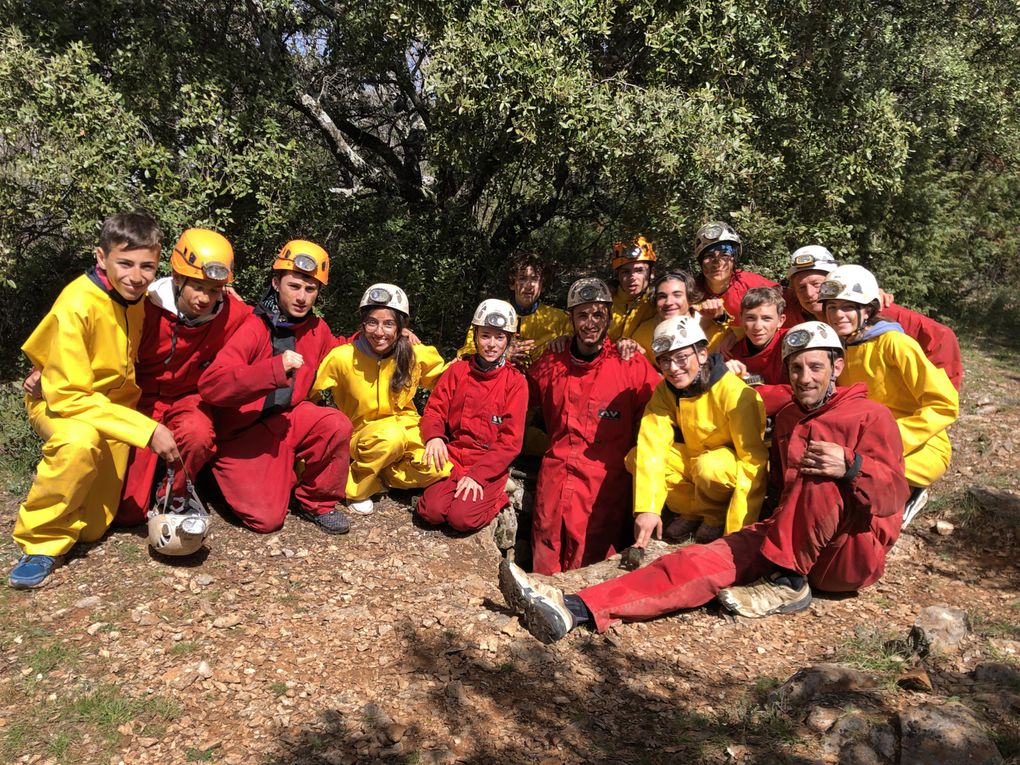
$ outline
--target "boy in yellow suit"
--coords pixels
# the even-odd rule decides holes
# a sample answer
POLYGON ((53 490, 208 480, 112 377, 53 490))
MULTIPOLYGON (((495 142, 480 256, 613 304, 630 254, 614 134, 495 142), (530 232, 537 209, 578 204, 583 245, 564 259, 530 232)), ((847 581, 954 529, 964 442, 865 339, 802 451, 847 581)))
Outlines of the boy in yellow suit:
POLYGON ((25 553, 11 571, 8 583, 16 589, 41 587, 77 541, 96 541, 106 532, 116 513, 130 447, 148 447, 170 463, 181 459, 170 430, 134 410, 141 392, 135 382, 134 361, 142 329, 145 291, 158 272, 162 235, 156 221, 145 211, 115 214, 104 222, 96 255, 96 266, 64 288, 48 313, 21 348, 41 374, 42 398, 26 398, 29 420, 34 430, 45 440, 35 481, 19 511, 13 535, 25 553))

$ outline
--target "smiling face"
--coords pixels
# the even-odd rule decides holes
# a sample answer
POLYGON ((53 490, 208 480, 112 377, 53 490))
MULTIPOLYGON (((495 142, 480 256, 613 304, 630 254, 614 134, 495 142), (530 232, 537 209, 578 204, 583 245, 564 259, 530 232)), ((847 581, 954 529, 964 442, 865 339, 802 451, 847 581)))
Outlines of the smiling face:
POLYGON ((321 287, 320 283, 312 277, 299 272, 289 271, 283 271, 274 276, 272 280, 272 286, 277 291, 279 306, 284 313, 294 319, 301 319, 308 315, 315 303, 321 287))
POLYGON ((189 278, 174 274, 173 278, 177 291, 177 307, 179 312, 187 318, 192 320, 206 317, 212 313, 216 306, 223 297, 225 283, 212 280, 189 278))
POLYGON ((707 363, 708 353, 707 347, 697 351, 694 346, 689 346, 658 355, 656 361, 665 378, 677 389, 686 389, 699 378, 703 364, 707 363))
POLYGON ((827 273, 819 271, 807 271, 798 273, 790 277, 790 285, 794 292, 802 309, 809 315, 821 321, 824 317, 824 308, 819 299, 819 289, 821 285, 827 278, 827 273))
POLYGON ((601 347, 607 333, 610 321, 610 314, 609 307, 604 303, 582 303, 569 310, 571 321, 580 351, 585 354, 593 353, 601 347))
POLYGON ((397 311, 389 308, 379 307, 370 309, 364 314, 361 325, 363 334, 371 349, 378 355, 384 355, 390 351, 396 343, 400 329, 397 311))
POLYGON ((474 332, 475 346, 480 357, 488 363, 496 362, 505 352, 510 340, 510 334, 494 327, 483 326, 475 328, 474 332))
POLYGON ((524 266, 518 270, 517 275, 510 280, 510 287, 513 292, 516 304, 522 311, 527 311, 539 300, 543 287, 540 273, 534 267, 524 266))
POLYGON ((662 320, 676 316, 689 315, 690 311, 689 299, 684 281, 679 279, 665 279, 655 288, 654 301, 658 319, 662 320))
POLYGON ((833 327, 839 337, 845 339, 852 336, 860 329, 860 325, 865 316, 866 310, 864 306, 851 301, 831 299, 824 302, 826 322, 833 327))
POLYGON ((623 265, 616 269, 616 275, 622 290, 631 297, 638 297, 646 290, 649 284, 651 273, 651 265, 647 262, 637 262, 623 265))
POLYGON ((844 360, 839 356, 832 362, 829 350, 816 348, 796 353, 787 358, 787 368, 794 396, 802 408, 809 411, 822 403, 831 382, 840 375, 844 367, 844 360))
POLYGON ((700 262, 702 272, 707 282, 714 292, 719 293, 728 286, 734 270, 734 256, 717 250, 710 250, 702 254, 700 262))
POLYGON ((96 256, 97 266, 104 271, 114 290, 129 302, 135 302, 144 296, 149 285, 155 278, 159 263, 161 247, 127 249, 126 245, 114 244, 107 253, 102 247, 96 247, 96 256))
POLYGON ((778 305, 773 304, 763 304, 752 308, 741 310, 741 323, 748 339, 753 345, 759 348, 763 348, 769 344, 785 319, 784 315, 778 313, 778 305))

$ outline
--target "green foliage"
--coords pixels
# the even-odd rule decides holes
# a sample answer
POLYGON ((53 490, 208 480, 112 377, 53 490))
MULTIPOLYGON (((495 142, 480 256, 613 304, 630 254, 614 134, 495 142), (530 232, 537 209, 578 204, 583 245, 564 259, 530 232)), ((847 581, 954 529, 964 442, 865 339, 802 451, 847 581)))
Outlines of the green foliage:
POLYGON ((300 235, 323 243, 334 257, 334 280, 320 308, 337 330, 351 331, 357 296, 371 279, 398 281, 408 289, 420 334, 448 349, 459 342, 467 314, 483 293, 503 293, 503 262, 517 247, 537 248, 571 272, 605 269, 605 250, 615 238, 643 231, 671 263, 688 265, 692 232, 709 217, 731 220, 746 238, 746 266, 777 276, 790 249, 815 240, 826 244, 841 258, 871 266, 902 302, 950 315, 992 283, 1018 279, 1020 126, 1016 97, 1020 21, 1011 2, 870 4, 862 0, 780 3, 734 0, 673 4, 644 0, 532 0, 528 3, 262 2, 240 15, 232 2, 110 0, 99 13, 93 2, 42 0, 8 14, 12 26, 0 38, 0 154, 0 283, 5 336, 21 337, 62 283, 87 263, 99 220, 112 210, 143 203, 159 216, 170 240, 186 225, 203 224, 224 230, 237 247, 241 291, 251 299, 264 288, 264 265, 285 240, 300 235), (28 297, 10 284, 37 286, 28 297))

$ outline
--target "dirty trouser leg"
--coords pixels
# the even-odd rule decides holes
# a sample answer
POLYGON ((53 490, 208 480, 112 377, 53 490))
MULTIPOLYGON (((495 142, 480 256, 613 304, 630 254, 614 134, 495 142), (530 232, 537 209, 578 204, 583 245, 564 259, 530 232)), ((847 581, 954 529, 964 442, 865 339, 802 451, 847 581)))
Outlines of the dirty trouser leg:
POLYGON ((295 498, 304 510, 315 515, 320 515, 332 511, 339 500, 344 498, 348 480, 351 422, 343 413, 334 409, 317 406, 307 401, 301 403, 286 413, 290 426, 286 436, 296 457, 304 462, 304 468, 294 492, 295 498))
POLYGON ((48 411, 44 400, 26 400, 30 424, 45 441, 35 480, 25 500, 20 506, 13 537, 26 554, 63 555, 78 541, 96 541, 107 531, 116 511, 120 496, 124 472, 130 448, 128 444, 103 437, 91 426, 71 418, 62 418, 48 411))
POLYGON ((477 500, 454 497, 459 478, 450 476, 426 488, 415 510, 425 522, 435 525, 446 523, 453 529, 463 532, 470 532, 478 530, 488 525, 508 502, 505 491, 506 475, 484 485, 482 497, 477 500))
POLYGON ((895 541, 900 519, 874 519, 868 514, 846 512, 838 487, 833 481, 807 480, 801 482, 796 501, 782 506, 765 524, 767 531, 761 547, 762 555, 776 566, 807 575, 811 586, 830 592, 856 591, 877 581, 884 571, 885 551, 895 541), (888 526, 887 545, 875 535, 874 527, 888 526))
POLYGON ((395 418, 391 417, 366 424, 351 437, 349 450, 351 462, 347 481, 346 498, 351 501, 363 500, 382 490, 383 486, 381 474, 387 466, 397 461, 404 455, 406 442, 406 431, 395 418))
POLYGON ((752 582, 771 570, 772 564, 758 552, 764 537, 763 524, 756 524, 706 545, 690 545, 660 558, 645 567, 600 584, 582 590, 577 593, 593 615, 596 629, 601 632, 620 620, 646 620, 687 608, 694 608, 709 602, 724 587, 752 582))

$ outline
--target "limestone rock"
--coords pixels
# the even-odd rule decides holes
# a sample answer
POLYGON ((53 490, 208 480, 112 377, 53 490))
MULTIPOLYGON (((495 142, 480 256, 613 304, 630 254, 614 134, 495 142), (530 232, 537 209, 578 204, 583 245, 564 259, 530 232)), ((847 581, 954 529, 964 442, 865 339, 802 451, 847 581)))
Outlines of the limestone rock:
POLYGON ((901 765, 929 765, 934 762, 943 765, 998 765, 1004 761, 978 718, 966 707, 958 703, 951 703, 943 705, 925 703, 903 710, 899 715, 901 734, 901 765))
POLYGON ((821 696, 834 693, 871 689, 877 686, 876 678, 849 667, 833 664, 821 664, 801 669, 769 696, 771 702, 777 702, 792 706, 799 706, 807 704, 821 696))
POLYGON ((923 656, 933 651, 954 652, 958 650, 962 641, 971 631, 968 614, 965 610, 942 605, 926 607, 919 613, 908 639, 915 650, 923 656))

